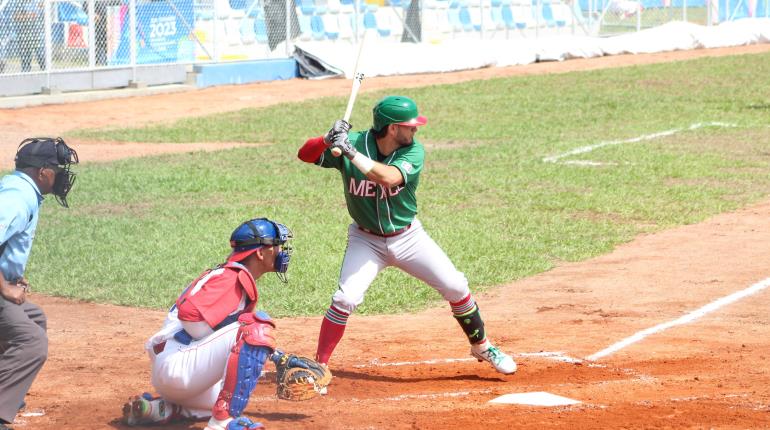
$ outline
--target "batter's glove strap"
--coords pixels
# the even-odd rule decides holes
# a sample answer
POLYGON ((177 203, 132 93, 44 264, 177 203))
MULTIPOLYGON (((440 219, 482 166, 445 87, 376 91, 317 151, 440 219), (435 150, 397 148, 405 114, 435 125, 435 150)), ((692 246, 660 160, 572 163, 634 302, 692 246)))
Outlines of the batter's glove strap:
POLYGON ((324 139, 327 144, 332 144, 336 135, 343 133, 348 133, 351 128, 351 124, 344 120, 340 119, 335 122, 330 130, 325 135, 324 139))
POLYGON ((352 145, 349 140, 347 132, 341 133, 335 135, 330 148, 339 148, 344 155, 349 159, 352 160, 358 152, 352 145))

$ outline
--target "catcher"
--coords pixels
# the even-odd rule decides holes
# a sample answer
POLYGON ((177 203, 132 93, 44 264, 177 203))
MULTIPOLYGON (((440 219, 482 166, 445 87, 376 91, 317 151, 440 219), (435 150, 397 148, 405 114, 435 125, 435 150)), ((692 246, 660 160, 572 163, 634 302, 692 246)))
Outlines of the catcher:
POLYGON ((163 424, 185 418, 209 418, 206 430, 224 430, 263 429, 263 425, 241 415, 269 357, 275 364, 279 399, 302 400, 314 397, 331 381, 331 374, 325 367, 307 358, 284 353, 276 349, 275 324, 264 311, 255 311, 258 300, 256 282, 264 273, 275 272, 283 282, 287 281, 286 274, 292 252, 289 242, 292 232, 284 225, 265 218, 258 218, 244 222, 233 231, 230 238, 231 253, 225 263, 204 272, 184 290, 169 311, 162 329, 150 338, 145 346, 152 364, 151 375, 153 385, 160 395, 155 397, 148 393, 133 397, 123 406, 123 419, 129 426, 163 424))

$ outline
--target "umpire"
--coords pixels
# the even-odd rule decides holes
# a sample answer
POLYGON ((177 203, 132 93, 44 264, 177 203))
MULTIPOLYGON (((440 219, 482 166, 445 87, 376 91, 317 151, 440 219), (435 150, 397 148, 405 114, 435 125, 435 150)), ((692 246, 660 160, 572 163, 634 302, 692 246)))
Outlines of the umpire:
POLYGON ((31 138, 23 141, 19 146, 15 159, 16 170, 0 179, 0 430, 6 429, 24 403, 24 397, 47 358, 48 342, 46 332, 46 317, 40 307, 26 300, 30 286, 24 275, 36 229, 40 207, 46 194, 53 194, 62 206, 68 207, 66 197, 74 182, 75 174, 70 171, 70 166, 78 162, 77 154, 60 138, 31 138))

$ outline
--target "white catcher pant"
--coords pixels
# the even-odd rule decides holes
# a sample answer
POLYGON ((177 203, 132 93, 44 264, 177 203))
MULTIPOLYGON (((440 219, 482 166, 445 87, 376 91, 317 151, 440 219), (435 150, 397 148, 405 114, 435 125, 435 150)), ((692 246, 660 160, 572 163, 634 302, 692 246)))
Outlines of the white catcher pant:
POLYGON ((152 365, 152 383, 158 393, 165 399, 184 408, 183 414, 191 417, 202 418, 210 416, 212 408, 222 387, 228 358, 237 336, 240 323, 234 322, 204 338, 185 345, 178 342, 173 338, 166 341, 165 349, 156 356, 152 350, 148 351, 152 365))
POLYGON ((390 266, 396 267, 424 282, 439 292, 444 299, 450 302, 456 302, 466 297, 469 293, 468 283, 464 274, 458 271, 444 252, 427 233, 418 219, 414 219, 410 229, 399 235, 386 238, 361 231, 355 223, 351 224, 348 229, 348 243, 341 270, 338 289, 332 299, 335 306, 350 313, 363 302, 365 293, 379 272, 390 266))

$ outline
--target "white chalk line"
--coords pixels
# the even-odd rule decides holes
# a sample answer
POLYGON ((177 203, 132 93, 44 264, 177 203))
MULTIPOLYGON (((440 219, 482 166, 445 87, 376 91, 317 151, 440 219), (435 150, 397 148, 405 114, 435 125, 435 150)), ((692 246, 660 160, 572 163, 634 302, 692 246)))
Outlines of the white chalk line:
MULTIPOLYGON (((672 129, 654 133, 639 136, 627 139, 607 141, 600 142, 596 144, 580 147, 558 155, 550 156, 543 158, 543 162, 555 163, 564 158, 590 152, 600 148, 629 143, 633 143, 652 140, 682 132, 707 127, 737 127, 736 124, 717 122, 707 122, 703 123, 697 123, 693 124, 688 127, 672 129)), ((598 166, 608 164, 600 162, 584 160, 582 161, 575 160, 571 161, 564 161, 563 164, 568 164, 590 166, 598 166)))
MULTIPOLYGON (((452 363, 478 361, 476 358, 451 358, 433 359, 414 361, 390 362, 382 362, 376 359, 364 364, 353 365, 352 367, 357 368, 383 367, 404 366, 413 366, 437 364, 448 364, 452 363)), ((537 352, 533 353, 524 353, 510 354, 515 357, 526 357, 543 358, 551 360, 569 363, 581 363, 582 360, 570 357, 561 352, 537 352)))
POLYGON ((594 361, 607 356, 643 339, 650 335, 658 333, 675 326, 687 324, 697 319, 722 307, 759 292, 770 286, 770 278, 767 278, 744 289, 716 300, 677 319, 663 323, 657 325, 638 332, 608 347, 585 358, 587 361, 594 361))

